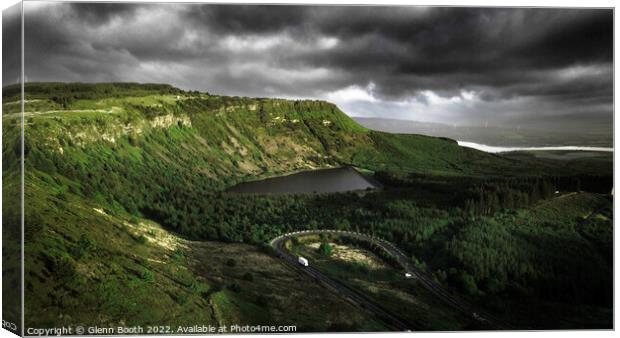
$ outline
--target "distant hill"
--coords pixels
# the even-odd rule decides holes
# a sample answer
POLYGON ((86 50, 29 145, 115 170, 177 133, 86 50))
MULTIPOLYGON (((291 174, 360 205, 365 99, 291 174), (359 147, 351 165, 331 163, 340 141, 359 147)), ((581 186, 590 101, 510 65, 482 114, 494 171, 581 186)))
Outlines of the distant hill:
POLYGON ((405 120, 378 118, 353 117, 353 119, 367 128, 374 130, 393 133, 417 134, 449 138, 461 141, 466 141, 495 146, 521 146, 525 147, 544 146, 558 146, 569 145, 590 146, 609 147, 613 146, 613 129, 609 126, 602 126, 595 131, 586 132, 582 130, 555 130, 548 128, 541 130, 517 128, 508 128, 476 126, 454 126, 445 124, 405 120))

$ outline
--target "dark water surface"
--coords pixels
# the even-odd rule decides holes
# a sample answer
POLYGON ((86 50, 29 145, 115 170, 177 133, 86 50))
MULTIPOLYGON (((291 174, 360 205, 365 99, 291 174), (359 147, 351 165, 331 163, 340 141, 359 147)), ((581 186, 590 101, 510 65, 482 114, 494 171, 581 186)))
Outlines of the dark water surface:
POLYGON ((340 168, 313 170, 255 181, 242 183, 228 189, 229 192, 240 193, 269 194, 283 194, 288 193, 292 194, 315 193, 329 193, 350 191, 357 190, 364 190, 368 188, 375 188, 379 187, 372 183, 355 169, 350 167, 344 167, 340 168))

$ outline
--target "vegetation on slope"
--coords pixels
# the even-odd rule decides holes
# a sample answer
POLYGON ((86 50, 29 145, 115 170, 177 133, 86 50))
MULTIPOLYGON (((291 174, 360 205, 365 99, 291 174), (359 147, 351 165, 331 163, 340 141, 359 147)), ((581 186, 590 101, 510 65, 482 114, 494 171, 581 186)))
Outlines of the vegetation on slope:
MULTIPOLYGON (((189 241, 167 231, 152 221, 129 215, 110 215, 96 203, 68 193, 59 193, 61 186, 50 175, 27 179, 26 199, 28 203, 26 210, 26 326, 31 327, 56 327, 60 325, 102 326, 107 327, 142 325, 170 326, 168 333, 177 333, 178 326, 209 325, 296 325, 299 331, 326 331, 341 328, 355 328, 372 331, 385 329, 382 325, 335 294, 326 292, 306 275, 290 269, 283 262, 262 247, 217 242, 189 241)), ((3 224, 19 224, 18 214, 8 214, 3 224)), ((13 199, 6 208, 15 208, 18 201, 13 199)))
MULTIPOLYGON (((608 243, 605 221, 579 228, 563 219, 534 210, 557 190, 608 190, 609 177, 573 176, 587 172, 586 166, 560 167, 557 162, 503 157, 459 147, 454 141, 415 135, 395 135, 363 129, 329 102, 230 97, 183 91, 163 85, 107 84, 34 84, 26 86, 25 143, 28 255, 36 264, 26 267, 31 289, 38 296, 28 299, 27 309, 45 308, 55 315, 80 300, 76 292, 105 276, 115 276, 117 285, 103 290, 111 302, 119 302, 135 286, 146 290, 144 296, 172 292, 152 305, 164 308, 183 305, 176 296, 189 292, 194 284, 170 282, 155 290, 149 274, 141 275, 144 257, 158 257, 162 252, 137 249, 143 239, 132 237, 128 229, 143 229, 126 220, 150 220, 189 239, 263 244, 274 236, 294 229, 317 228, 353 229, 393 240, 443 281, 480 301, 510 297, 545 297, 569 307, 587 302, 596 307, 608 307, 606 301, 610 271, 605 251, 594 250, 595 243, 608 243), (338 166, 352 164, 371 171, 388 187, 385 191, 360 195, 352 193, 327 195, 249 196, 226 193, 224 189, 240 182, 305 169, 338 166), (83 266, 75 259, 73 246, 92 248, 88 241, 104 248, 104 256, 119 267, 97 266, 98 253, 83 266), (102 240, 111 231, 117 237, 118 245, 102 240), (558 255, 544 255, 551 242, 558 255), (567 259, 563 252, 579 253, 579 259, 567 259), (72 275, 70 284, 60 283, 65 273, 72 275), (546 292, 552 288, 563 290, 561 295, 546 292), (591 292, 597 295, 588 301, 583 296, 591 292), (91 233, 102 238, 80 238, 91 233), (53 278, 57 282, 45 284, 46 278, 53 278), (502 263, 488 257, 504 257, 502 263)), ((3 108, 3 180, 15 183, 19 152, 15 93, 5 89, 3 108)), ((606 201, 594 198, 593 202, 584 198, 559 208, 579 210, 580 215, 606 201)), ((128 312, 127 305, 99 305, 95 307, 107 315, 110 322, 123 320, 114 313, 128 312)), ((199 294, 185 300, 201 309, 210 300, 199 294)), ((174 317, 190 319, 191 305, 174 317)), ((162 268, 153 275, 173 273, 162 268)), ((211 274, 202 270, 194 279, 211 274)), ((235 278, 226 274, 224 285, 235 278)), ((167 316, 175 311, 152 316, 167 316)))
POLYGON ((361 242, 346 237, 309 235, 297 237, 295 242, 289 244, 290 250, 296 254, 308 258, 314 268, 318 269, 331 278, 368 297, 381 306, 409 324, 412 328, 423 331, 438 330, 478 330, 485 329, 484 325, 444 303, 427 290, 416 279, 407 279, 399 266, 372 251, 361 242), (328 246, 332 248, 331 254, 326 255, 323 248, 328 246))

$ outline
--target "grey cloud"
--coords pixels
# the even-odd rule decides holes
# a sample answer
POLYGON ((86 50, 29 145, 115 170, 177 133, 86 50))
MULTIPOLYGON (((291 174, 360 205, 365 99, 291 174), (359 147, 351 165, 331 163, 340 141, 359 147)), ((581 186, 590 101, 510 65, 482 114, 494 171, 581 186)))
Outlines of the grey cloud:
POLYGON ((2 56, 3 60, 2 64, 3 80, 3 85, 18 83, 21 73, 21 15, 21 8, 20 4, 16 4, 3 11, 2 36, 2 56))
POLYGON ((418 118, 419 114, 391 102, 414 102, 429 105, 428 98, 423 93, 430 91, 442 98, 458 97, 463 92, 475 92, 477 100, 473 108, 452 107, 431 117, 476 122, 490 119, 503 123, 508 119, 530 120, 537 116, 563 116, 566 111, 585 117, 612 114, 613 94, 613 11, 606 9, 519 8, 478 8, 245 5, 74 3, 51 3, 26 9, 26 59, 28 80, 63 81, 162 81, 188 89, 196 89, 235 95, 325 98, 331 93, 353 86, 362 89, 372 82, 375 101, 371 103, 337 102, 355 114, 362 110, 364 115, 391 116, 418 118))

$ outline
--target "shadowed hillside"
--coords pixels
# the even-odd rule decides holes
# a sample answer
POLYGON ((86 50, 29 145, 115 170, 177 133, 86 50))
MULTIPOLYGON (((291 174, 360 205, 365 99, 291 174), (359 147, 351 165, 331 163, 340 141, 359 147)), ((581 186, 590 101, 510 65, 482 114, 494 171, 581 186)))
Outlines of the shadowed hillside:
MULTIPOLYGON (((575 285, 562 285, 568 296, 553 294, 553 302, 580 302, 588 290, 605 289, 596 294, 592 306, 607 306, 607 250, 599 255, 591 243, 607 243, 607 215, 582 235, 579 229, 555 226, 551 217, 544 216, 544 231, 530 232, 528 226, 539 228, 540 223, 512 225, 526 215, 508 210, 541 210, 539 204, 551 198, 556 190, 601 192, 608 189, 610 174, 588 177, 588 165, 569 166, 553 160, 540 161, 534 157, 503 157, 460 147, 453 140, 419 135, 392 134, 369 130, 357 124, 330 102, 234 97, 183 91, 167 85, 30 83, 25 86, 25 132, 26 256, 26 287, 34 296, 27 297, 26 310, 37 325, 50 325, 59 316, 68 323, 142 323, 157 319, 181 324, 200 310, 206 322, 243 320, 252 323, 268 319, 283 322, 294 304, 281 293, 283 282, 300 279, 298 274, 257 269, 248 277, 226 260, 223 251, 232 250, 243 266, 277 264, 264 244, 279 234, 296 229, 313 228, 356 229, 395 241, 443 282, 460 289, 476 301, 499 298, 505 294, 539 297, 562 280, 556 271, 567 262, 557 255, 538 261, 524 253, 529 244, 542 252, 549 242, 585 255, 577 264, 594 277, 586 281, 581 273, 575 285), (387 185, 386 191, 364 194, 349 193, 320 195, 242 196, 224 191, 237 183, 308 169, 354 165, 387 185), (511 260, 525 262, 522 269, 488 259, 508 252, 511 260), (75 313, 81 304, 89 304, 96 312, 75 313), (492 269, 503 278, 494 281, 488 276, 492 269), (467 245, 482 238, 480 248, 467 245), (251 317, 266 310, 265 318, 251 317), (34 316, 44 309, 50 316, 34 316), (269 290, 261 298, 260 289, 269 290), (155 309, 144 314, 144 307, 155 309)), ((16 86, 3 89, 3 186, 18 187, 19 141, 19 107, 16 86)), ((351 318, 341 299, 334 295, 326 300, 310 299, 306 308, 317 308, 317 322, 338 318, 321 326, 302 323, 305 330, 329 330, 329 326, 371 330, 383 328, 359 308, 351 318)), ((607 203, 605 198, 586 196, 573 202, 583 206, 570 222, 607 203)), ((17 201, 6 201, 6 208, 16 207, 17 201)), ((14 214, 6 224, 19 224, 14 214)), ((311 316, 301 311, 297 317, 311 316)))

